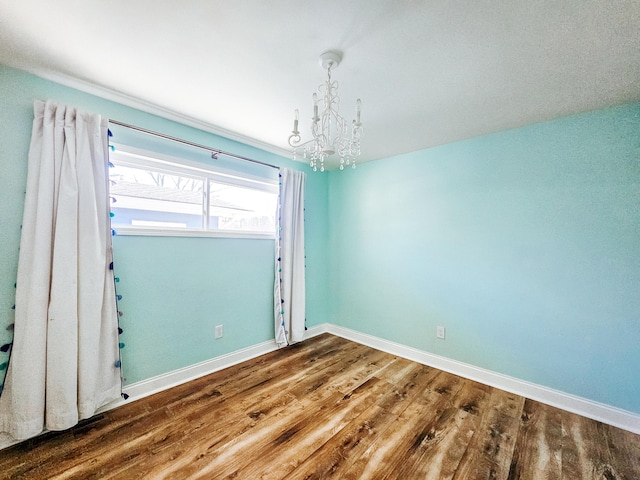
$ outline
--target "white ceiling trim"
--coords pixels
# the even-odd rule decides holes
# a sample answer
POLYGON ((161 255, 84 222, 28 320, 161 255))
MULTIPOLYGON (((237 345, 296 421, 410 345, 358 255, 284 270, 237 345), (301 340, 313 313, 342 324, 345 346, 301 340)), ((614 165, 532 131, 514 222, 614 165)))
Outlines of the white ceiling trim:
MULTIPOLYGON (((223 128, 157 105, 147 101, 101 86, 74 78, 58 73, 36 68, 20 65, 14 67, 42 78, 79 91, 86 93, 132 108, 209 133, 213 134, 290 159, 293 152, 223 128)), ((113 120, 125 121, 125 120, 113 118, 113 120)))

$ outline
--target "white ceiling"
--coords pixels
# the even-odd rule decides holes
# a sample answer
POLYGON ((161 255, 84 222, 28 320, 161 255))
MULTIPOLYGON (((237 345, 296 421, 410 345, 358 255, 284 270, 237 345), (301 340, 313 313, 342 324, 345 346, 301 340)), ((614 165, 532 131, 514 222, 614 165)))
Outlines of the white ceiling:
POLYGON ((79 88, 121 94, 125 104, 140 100, 147 110, 177 113, 190 123, 288 156, 287 138, 291 131, 294 108, 300 108, 302 132, 309 128, 312 93, 326 76, 317 59, 324 50, 341 50, 344 62, 332 73, 338 82, 344 117, 351 118, 356 98, 362 98, 363 152, 361 160, 371 160, 594 109, 640 100, 640 0, 348 0, 276 0, 185 0, 109 0, 0 0, 0 62, 79 88))

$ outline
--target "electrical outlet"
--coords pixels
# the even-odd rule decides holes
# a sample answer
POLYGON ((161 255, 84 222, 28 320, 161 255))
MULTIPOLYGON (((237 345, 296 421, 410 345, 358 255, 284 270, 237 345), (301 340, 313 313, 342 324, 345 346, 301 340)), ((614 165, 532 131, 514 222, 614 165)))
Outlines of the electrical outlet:
POLYGON ((441 339, 445 339, 445 327, 443 326, 437 326, 436 334, 437 338, 441 339))
POLYGON ((215 327, 215 338, 218 339, 223 337, 223 325, 219 325, 215 327))

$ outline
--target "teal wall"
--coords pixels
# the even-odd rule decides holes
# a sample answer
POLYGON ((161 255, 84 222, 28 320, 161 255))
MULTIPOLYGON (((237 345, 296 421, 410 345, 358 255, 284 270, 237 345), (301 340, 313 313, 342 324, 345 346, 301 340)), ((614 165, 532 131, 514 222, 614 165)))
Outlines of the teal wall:
MULTIPOLYGON (((122 351, 124 376, 129 384, 272 339, 274 335, 272 306, 274 269, 273 240, 115 236, 114 241, 115 273, 119 277, 118 292, 123 296, 120 307, 124 314, 121 320, 125 347, 122 351), (224 324, 224 337, 214 341, 214 325, 224 324)), ((0 65, 0 270, 0 342, 4 343, 12 338, 5 326, 13 322, 14 286, 16 274, 27 170, 27 157, 31 132, 34 99, 53 99, 124 122, 280 166, 308 170, 303 164, 91 95, 0 65)), ((327 315, 328 274, 325 250, 328 221, 327 200, 328 176, 308 175, 306 196, 307 324, 311 326, 326 322, 327 315)), ((114 126, 114 142, 127 143, 127 132, 114 126)), ((0 365, 8 356, 0 352, 0 365)), ((251 168, 247 164, 236 162, 242 168, 251 168)), ((205 154, 202 161, 210 161, 205 154)))
POLYGON ((640 413, 640 163, 640 104, 634 104, 520 128, 360 165, 355 172, 330 172, 331 322, 352 329, 627 410, 640 413), (436 339, 437 325, 446 326, 446 340, 436 339))

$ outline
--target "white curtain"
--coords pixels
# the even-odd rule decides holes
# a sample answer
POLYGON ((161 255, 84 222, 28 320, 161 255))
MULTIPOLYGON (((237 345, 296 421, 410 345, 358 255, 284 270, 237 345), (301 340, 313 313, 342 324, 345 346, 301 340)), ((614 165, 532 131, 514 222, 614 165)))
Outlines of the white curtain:
POLYGON ((282 168, 280 172, 280 190, 277 220, 276 245, 276 271, 274 289, 275 337, 279 348, 303 340, 305 329, 305 264, 304 241, 304 197, 306 178, 304 172, 282 168))
POLYGON ((119 397, 121 393, 119 362, 118 332, 111 250, 108 189, 108 152, 107 119, 56 103, 35 101, 34 118, 28 162, 27 186, 17 275, 14 338, 4 389, 0 398, 0 431, 10 434, 15 439, 30 438, 44 430, 64 430, 94 414, 97 408, 119 397))

